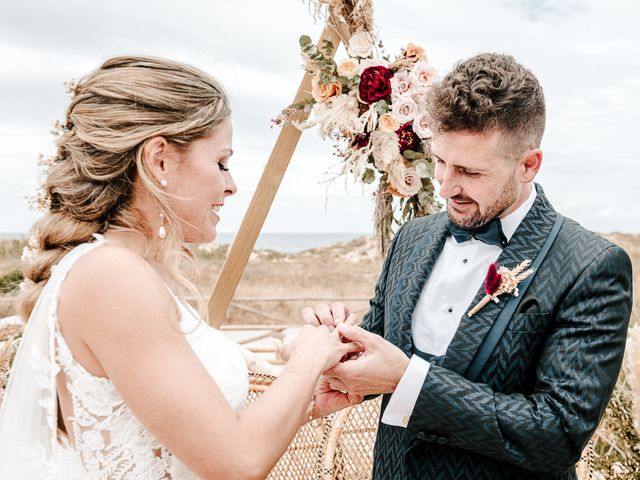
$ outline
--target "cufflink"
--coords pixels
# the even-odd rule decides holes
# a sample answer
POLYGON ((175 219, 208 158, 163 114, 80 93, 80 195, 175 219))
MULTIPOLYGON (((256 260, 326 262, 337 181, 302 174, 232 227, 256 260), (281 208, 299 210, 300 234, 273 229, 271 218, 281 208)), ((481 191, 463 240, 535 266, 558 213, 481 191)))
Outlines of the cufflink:
POLYGON ((409 415, 405 415, 402 419, 403 425, 406 427, 408 425, 410 417, 409 415))

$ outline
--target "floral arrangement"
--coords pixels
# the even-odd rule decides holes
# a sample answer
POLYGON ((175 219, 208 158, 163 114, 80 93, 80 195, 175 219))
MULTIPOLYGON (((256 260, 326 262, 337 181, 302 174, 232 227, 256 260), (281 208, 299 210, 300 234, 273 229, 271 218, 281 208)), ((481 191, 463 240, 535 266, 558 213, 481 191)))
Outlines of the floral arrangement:
POLYGON ((518 284, 534 273, 534 269, 528 269, 531 263, 531 260, 525 260, 511 270, 503 266, 500 266, 495 263, 490 264, 484 283, 485 297, 467 313, 469 318, 473 316, 491 301, 499 304, 499 296, 505 294, 511 294, 517 298, 519 294, 518 284))
POLYGON ((422 216, 438 211, 441 207, 434 194, 433 180, 435 163, 430 153, 430 141, 432 133, 429 127, 430 119, 426 107, 427 92, 436 78, 436 71, 429 65, 424 49, 409 43, 393 61, 387 56, 378 59, 377 52, 382 46, 369 31, 363 30, 352 35, 347 44, 348 57, 337 62, 333 60, 334 46, 329 40, 318 46, 307 36, 300 37, 300 45, 306 69, 312 77, 312 98, 289 106, 273 121, 277 124, 290 123, 302 130, 318 126, 321 136, 334 140, 337 155, 342 161, 341 175, 352 174, 355 181, 367 184, 378 182, 375 216, 375 234, 380 250, 384 254, 391 238, 393 224, 398 225, 411 218, 422 216), (307 121, 295 121, 300 110, 310 113, 307 121))

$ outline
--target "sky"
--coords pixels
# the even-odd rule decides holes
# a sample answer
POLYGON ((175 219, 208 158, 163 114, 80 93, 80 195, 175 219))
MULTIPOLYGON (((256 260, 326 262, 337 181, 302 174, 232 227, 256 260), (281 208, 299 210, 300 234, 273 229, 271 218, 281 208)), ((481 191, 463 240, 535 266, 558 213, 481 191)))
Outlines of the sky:
MULTIPOLYGON (((313 19, 308 3, 300 0, 182 0, 91 1, 81 0, 12 0, 0 6, 0 233, 26 232, 38 213, 29 210, 25 198, 40 184, 37 155, 56 151, 50 131, 54 120, 63 119, 68 100, 62 84, 90 72, 109 57, 122 54, 150 54, 190 63, 221 79, 232 100, 235 153, 230 163, 239 191, 223 208, 218 231, 237 231, 279 132, 269 121, 292 101, 303 74, 297 38, 304 33, 317 40, 324 24, 313 19)), ((538 76, 547 100, 547 127, 542 146, 544 156, 542 169, 537 179, 557 210, 597 232, 640 232, 640 205, 637 200, 640 189, 640 147, 637 130, 640 125, 640 31, 637 27, 640 4, 631 0, 446 0, 373 0, 376 31, 390 55, 396 55, 408 41, 425 47, 430 63, 443 75, 458 61, 484 51, 510 53, 538 76)), ((342 178, 331 181, 340 161, 332 155, 332 144, 320 140, 316 130, 304 131, 262 231, 267 232, 371 232, 372 190, 342 178)), ((335 59, 346 56, 340 49, 335 59)))

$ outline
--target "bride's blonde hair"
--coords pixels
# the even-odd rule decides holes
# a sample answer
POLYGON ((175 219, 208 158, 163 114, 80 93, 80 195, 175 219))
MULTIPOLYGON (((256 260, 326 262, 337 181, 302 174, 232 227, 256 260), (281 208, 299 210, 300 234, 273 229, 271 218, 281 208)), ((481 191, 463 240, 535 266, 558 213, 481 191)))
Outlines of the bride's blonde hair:
POLYGON ((91 239, 94 233, 103 233, 107 228, 135 232, 144 236, 151 246, 157 233, 131 203, 134 180, 138 177, 157 202, 167 221, 167 236, 155 251, 155 260, 162 262, 171 276, 194 296, 200 298, 196 288, 178 268, 185 256, 182 247, 182 234, 179 220, 169 207, 167 196, 145 169, 142 159, 142 151, 146 141, 159 135, 179 148, 186 148, 194 140, 205 137, 231 113, 228 98, 219 82, 200 70, 177 62, 149 57, 123 56, 109 59, 99 68, 81 80, 73 89, 73 95, 58 140, 56 157, 50 162, 43 188, 50 205, 44 216, 33 226, 33 234, 38 246, 24 263, 25 287, 18 299, 18 309, 24 319, 28 319, 38 297, 51 274, 51 268, 72 248, 91 239))

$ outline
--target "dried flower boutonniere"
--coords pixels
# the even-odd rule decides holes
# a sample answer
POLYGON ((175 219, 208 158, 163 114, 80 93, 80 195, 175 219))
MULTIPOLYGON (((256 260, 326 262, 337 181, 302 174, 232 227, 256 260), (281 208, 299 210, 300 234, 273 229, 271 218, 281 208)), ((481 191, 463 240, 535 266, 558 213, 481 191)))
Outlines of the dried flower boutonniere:
POLYGON ((484 289, 486 294, 479 303, 468 312, 468 317, 472 317, 475 314, 492 300, 497 303, 499 302, 498 296, 507 293, 512 294, 517 297, 519 295, 518 284, 531 275, 535 269, 527 269, 531 263, 531 260, 526 260, 521 263, 511 270, 503 266, 498 266, 494 263, 490 264, 485 281, 484 289))

